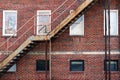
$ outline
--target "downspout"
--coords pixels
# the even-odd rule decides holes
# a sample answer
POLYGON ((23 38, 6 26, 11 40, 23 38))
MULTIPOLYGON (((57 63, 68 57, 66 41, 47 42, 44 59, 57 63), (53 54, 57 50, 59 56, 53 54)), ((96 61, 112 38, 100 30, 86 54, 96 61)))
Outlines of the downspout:
POLYGON ((46 61, 48 61, 47 57, 48 49, 48 40, 46 40, 45 43, 45 79, 47 80, 47 72, 48 62, 46 61))
POLYGON ((50 80, 52 80, 52 63, 51 59, 52 61, 51 56, 51 38, 49 41, 49 70, 50 68, 49 72, 50 80))
POLYGON ((111 54, 110 50, 111 52, 110 47, 111 49, 110 44, 110 0, 108 0, 108 49, 109 57, 108 55, 109 62, 108 67, 109 65, 109 76, 108 74, 109 78, 108 80, 111 80, 111 75, 110 64, 111 58, 111 54))
MULTIPOLYGON (((107 60, 107 26, 106 21, 107 23, 106 18, 106 0, 104 0, 104 10, 105 14, 104 12, 105 16, 105 26, 104 24, 105 28, 105 61, 107 60)), ((107 80, 107 70, 106 70, 105 70, 105 76, 105 80, 107 80)), ((106 62, 105 65, 105 69, 106 69, 108 68, 107 67, 106 62)))

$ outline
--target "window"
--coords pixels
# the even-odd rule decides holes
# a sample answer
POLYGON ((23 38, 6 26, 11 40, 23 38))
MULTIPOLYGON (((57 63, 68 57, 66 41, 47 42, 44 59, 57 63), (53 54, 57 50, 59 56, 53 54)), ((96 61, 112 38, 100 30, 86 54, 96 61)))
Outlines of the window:
POLYGON ((7 71, 10 72, 16 72, 16 64, 15 64, 7 71))
MULTIPOLYGON (((83 36, 84 34, 84 15, 81 16, 81 17, 70 26, 70 31, 69 29, 70 33, 68 33, 72 36, 83 36)), ((72 10, 69 12, 72 13, 72 10)))
POLYGON ((16 36, 17 34, 16 35, 17 27, 17 11, 15 10, 4 10, 3 13, 3 36, 16 36))
MULTIPOLYGON (((110 63, 110 71, 118 71, 118 60, 111 60, 110 63)), ((106 69, 103 69, 109 71, 109 61, 107 59, 105 62, 105 67, 104 68, 106 69)))
POLYGON ((51 31, 51 10, 38 10, 37 13, 37 35, 45 35, 49 32, 51 31))
POLYGON ((70 71, 84 71, 84 61, 82 60, 71 60, 70 63, 70 71))
MULTIPOLYGON (((37 60, 36 63, 36 70, 39 71, 45 71, 46 61, 44 60, 37 60)), ((47 70, 49 70, 49 61, 47 61, 47 70)))
MULTIPOLYGON (((110 28, 111 26, 110 31, 110 35, 113 36, 118 35, 118 10, 110 10, 110 28)), ((104 12, 104 34, 105 36, 105 10, 104 12)), ((106 11, 107 13, 106 14, 107 24, 108 24, 108 10, 106 11)), ((107 27, 107 36, 108 34, 108 26, 107 27)))

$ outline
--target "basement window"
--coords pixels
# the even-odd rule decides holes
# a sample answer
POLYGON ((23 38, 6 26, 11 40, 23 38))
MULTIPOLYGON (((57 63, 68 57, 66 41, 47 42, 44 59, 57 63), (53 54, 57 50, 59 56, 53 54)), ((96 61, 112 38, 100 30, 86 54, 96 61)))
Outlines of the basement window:
POLYGON ((10 72, 16 72, 16 64, 15 64, 7 71, 10 72))
POLYGON ((70 60, 70 71, 84 71, 84 61, 82 60, 70 60))
MULTIPOLYGON (((46 63, 46 61, 44 60, 37 60, 36 63, 36 71, 45 71, 46 63)), ((49 61, 47 61, 47 71, 49 71, 49 61)))
POLYGON ((4 10, 3 13, 3 36, 16 36, 17 34, 16 35, 17 27, 17 11, 15 10, 4 10))
MULTIPOLYGON (((115 36, 118 35, 119 31, 118 33, 118 10, 110 10, 110 28, 111 26, 110 30, 110 34, 111 36, 115 36)), ((104 12, 104 36, 105 34, 105 10, 104 12)), ((106 18, 107 20, 106 20, 108 26, 108 11, 107 9, 106 14, 106 18)), ((107 25, 107 36, 108 34, 108 27, 107 25)))
MULTIPOLYGON (((84 15, 83 15, 79 18, 78 19, 78 20, 73 23, 70 27, 70 28, 69 32, 70 36, 83 36, 84 34, 84 15)), ((74 12, 72 11, 74 10, 70 10, 70 13, 74 12)))
MULTIPOLYGON (((118 60, 111 60, 110 63, 110 71, 118 71, 118 60)), ((107 59, 104 64, 105 64, 104 68, 105 72, 106 70, 109 71, 109 61, 107 59)))

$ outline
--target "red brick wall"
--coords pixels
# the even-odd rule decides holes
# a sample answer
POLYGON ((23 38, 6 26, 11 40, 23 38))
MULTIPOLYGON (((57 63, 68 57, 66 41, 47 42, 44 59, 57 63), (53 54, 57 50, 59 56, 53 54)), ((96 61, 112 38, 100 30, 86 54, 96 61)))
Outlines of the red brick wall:
MULTIPOLYGON (((104 33, 104 9, 102 1, 98 1, 97 3, 84 14, 84 20, 85 18, 84 25, 84 30, 85 28, 84 32, 85 32, 84 36, 70 36, 69 33, 69 29, 68 29, 62 34, 57 38, 53 40, 52 41, 52 51, 104 51, 105 40, 104 33)), ((119 35, 117 36, 111 36, 111 50, 117 50, 117 52, 120 48, 120 27, 119 30, 119 35)), ((120 11, 120 9, 118 3, 120 3, 120 1, 118 0, 113 0, 115 1, 111 1, 111 9, 115 9, 119 11, 120 11)), ((39 47, 34 50, 39 49, 40 46, 41 48, 41 45, 39 45, 37 46, 39 47)), ((119 18, 120 20, 120 15, 119 14, 119 18)), ((120 25, 120 21, 119 22, 119 27, 120 25)))
MULTIPOLYGON (((69 29, 64 32, 60 37, 53 40, 52 43, 52 51, 104 51, 104 37, 103 32, 104 34, 103 27, 103 4, 101 1, 103 0, 99 1, 91 8, 84 14, 85 18, 85 35, 83 36, 69 36, 69 29)), ((98 80, 102 80, 104 77, 104 55, 84 55, 80 54, 64 55, 60 54, 62 55, 52 55, 52 80, 98 80), (80 59, 85 60, 85 71, 83 72, 70 72, 69 69, 69 60, 73 60, 71 59, 80 59)), ((61 0, 36 0, 32 1, 26 0, 14 0, 11 4, 10 0, 1 0, 0 3, 1 7, 0 12, 0 27, 1 25, 0 35, 2 34, 1 29, 2 31, 2 11, 5 9, 17 9, 18 11, 18 25, 20 26, 24 24, 29 18, 35 14, 36 14, 36 10, 45 9, 51 9, 52 11, 55 9, 62 3, 61 0), (51 5, 48 5, 48 3, 51 3, 51 5)), ((44 59, 44 56, 42 55, 27 55, 19 61, 17 65, 17 70, 16 74, 14 73, 8 73, 4 75, 1 79, 2 80, 16 80, 14 79, 23 80, 44 80, 45 78, 45 72, 36 72, 35 65, 36 65, 35 62, 37 59, 44 59)), ((115 36, 111 37, 111 49, 114 50, 120 50, 120 36, 115 36)), ((119 2, 120 4, 120 0, 113 0, 111 3, 111 9, 120 9, 119 2)), ((44 49, 44 45, 45 44, 41 43, 32 50, 35 51, 41 51, 44 49)), ((112 72, 112 80, 119 80, 119 72, 112 72)), ((1 36, 0 39, 0 44, 4 42, 6 39, 6 37, 1 36)), ((119 55, 114 55, 113 54, 112 59, 119 59, 119 55)), ((62 9, 61 10, 53 15, 53 18, 57 15, 61 13, 62 9)), ((66 14, 69 14, 69 10, 68 10, 66 14)), ((24 30, 21 30, 21 33, 24 32, 24 30)), ((17 37, 12 40, 13 42, 17 37)), ((28 26, 24 27, 26 28, 30 27, 28 26)), ((57 25, 55 23, 53 26, 54 29, 54 25, 57 25)), ((120 28, 119 29, 119 35, 120 33, 120 28)), ((119 18, 120 20, 120 16, 119 14, 119 18)), ((73 8, 74 7, 70 8, 73 9, 73 8)), ((20 34, 20 33, 18 34, 19 36, 20 34)), ((120 26, 120 22, 119 25, 120 26)))
MULTIPOLYGON (((99 1, 83 15, 85 15, 85 21, 84 26, 85 24, 85 31, 84 29, 85 35, 83 36, 69 36, 69 29, 64 32, 61 36, 53 41, 52 46, 52 50, 55 51, 71 51, 75 50, 79 51, 93 51, 104 50, 104 37, 103 32, 104 34, 103 25, 104 21, 103 20, 103 15, 104 8, 103 10, 103 5, 102 1, 99 1)), ((0 15, 1 19, 0 20, 0 28, 1 26, 0 35, 1 35, 0 40, 0 44, 1 44, 5 41, 6 41, 8 37, 3 37, 2 34, 2 16, 3 10, 17 10, 18 12, 18 29, 28 20, 34 15, 35 15, 37 10, 44 10, 48 9, 53 11, 64 2, 60 0, 54 1, 56 0, 43 1, 45 0, 37 0, 33 2, 34 1, 25 0, 27 1, 17 1, 15 0, 10 2, 9 0, 6 1, 2 0, 0 2, 1 6, 0 15), (49 5, 47 4, 50 3, 49 5)), ((34 30, 33 31, 34 25, 33 28, 26 34, 19 39, 10 49, 11 50, 16 48, 17 47, 30 36, 32 35, 34 30)), ((78 2, 77 2, 75 7, 75 5, 71 7, 69 8, 71 9, 66 10, 66 12, 61 15, 57 21, 53 22, 52 27, 52 29, 66 17, 66 15, 68 15, 70 10, 73 9, 74 9, 78 6, 78 2)), ((119 36, 115 36, 111 37, 111 49, 114 50, 119 50, 119 36)), ((14 38, 10 39, 9 44, 11 44, 22 34, 34 23, 33 18, 23 29, 18 32, 18 36, 14 38)), ((71 4, 74 0, 66 2, 66 5, 65 5, 56 11, 52 16, 52 20, 58 15, 71 4)), ((118 5, 120 2, 119 0, 115 0, 111 2, 111 9, 118 9, 119 11, 119 5, 118 5)), ((0 47, 0 49, 4 50, 6 46, 7 45, 0 47)), ((40 44, 39 46, 41 46, 40 44)), ((37 47, 36 49, 38 49, 37 47)), ((80 2, 79 3, 80 5, 80 2)), ((120 23, 119 24, 120 26, 120 23)), ((120 30, 119 31, 120 33, 120 30)))
MULTIPOLYGON (((54 51, 58 50, 56 51, 71 51, 75 50, 80 51, 93 51, 104 50, 104 32, 103 28, 104 22, 104 13, 103 4, 101 2, 97 2, 97 4, 96 4, 84 14, 85 18, 83 19, 85 19, 84 23, 85 34, 84 36, 69 36, 69 30, 67 30, 58 38, 53 42, 52 46, 52 50, 54 51)), ((119 36, 115 36, 111 37, 111 49, 114 50, 118 50, 120 49, 119 44, 120 46, 119 40, 120 36, 119 36)), ((111 9, 115 9, 120 10, 119 5, 118 7, 118 3, 120 3, 120 1, 116 0, 112 1, 114 2, 111 1, 111 9)), ((119 33, 120 31, 120 21, 119 22, 119 33)), ((119 14, 119 18, 120 20, 120 15, 119 14)), ((118 34, 120 35, 120 33, 118 34)))
MULTIPOLYGON (((16 10, 18 11, 17 20, 18 24, 17 22, 17 28, 19 31, 17 33, 17 37, 15 37, 11 39, 10 38, 9 44, 11 44, 21 36, 21 34, 22 34, 26 31, 31 27, 31 25, 34 25, 34 18, 32 19, 20 30, 18 29, 20 28, 32 17, 37 14, 37 10, 51 10, 52 12, 61 5, 64 1, 64 0, 63 1, 59 0, 33 0, 35 1, 25 0, 26 1, 22 0, 16 0, 10 1, 12 0, 6 0, 8 1, 1 0, 0 3, 0 36, 1 34, 0 40, 0 44, 1 44, 9 38, 10 37, 6 37, 2 36, 2 26, 3 10, 16 10)), ((79 1, 76 2, 76 3, 69 8, 57 19, 51 24, 52 28, 53 29, 68 15, 70 10, 72 9, 76 9, 81 2, 79 1)), ((13 50, 17 47, 30 36, 35 34, 33 34, 34 30, 35 29, 33 28, 37 26, 32 26, 33 27, 29 32, 28 30, 27 34, 23 34, 25 35, 21 37, 20 40, 18 40, 15 44, 15 46, 11 46, 13 47, 8 50, 13 50)), ((72 1, 67 1, 64 6, 60 7, 58 10, 53 13, 51 17, 52 17, 52 21, 66 9, 74 0, 70 0, 72 1)), ((4 50, 6 46, 5 44, 4 46, 0 47, 1 50, 4 50)))
MULTIPOLYGON (((51 69, 52 77, 51 75, 52 80, 103 80, 104 78, 104 55, 99 55, 101 54, 97 55, 81 54, 59 54, 55 55, 52 55, 52 59, 51 57, 52 62, 51 66, 52 70, 51 69), (85 64, 85 70, 80 72, 71 72, 70 69, 69 63, 70 65, 70 60, 84 60, 85 64)), ((8 73, 4 75, 1 79, 2 80, 9 80, 7 79, 12 80, 45 80, 45 72, 37 72, 36 69, 36 60, 42 59, 46 59, 44 57, 44 55, 36 54, 37 55, 33 54, 32 55, 28 54, 17 63, 17 72, 15 73, 8 73)), ((120 78, 119 78, 120 76, 118 71, 112 72, 111 73, 111 80, 119 80, 120 78)), ((113 55, 111 59, 115 60, 119 59, 118 55, 113 55)), ((49 73, 48 74, 49 76, 49 73)))

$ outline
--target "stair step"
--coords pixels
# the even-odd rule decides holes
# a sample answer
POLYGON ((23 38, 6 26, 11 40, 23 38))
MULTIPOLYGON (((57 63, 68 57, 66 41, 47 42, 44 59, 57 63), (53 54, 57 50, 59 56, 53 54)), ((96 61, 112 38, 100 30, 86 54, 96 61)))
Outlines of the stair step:
POLYGON ((20 58, 15 57, 13 60, 16 61, 20 59, 20 58))
POLYGON ((34 47, 34 45, 29 45, 25 48, 30 48, 34 47))
POLYGON ((24 48, 23 50, 28 50, 28 48, 24 48))
POLYGON ((12 59, 10 62, 10 64, 15 63, 12 59))
POLYGON ((2 68, 0 71, 0 74, 3 70, 2 68))
POLYGON ((31 42, 30 45, 34 45, 38 43, 35 42, 31 42))
POLYGON ((20 55, 24 53, 23 49, 22 51, 20 51, 19 55, 20 53, 20 55))

